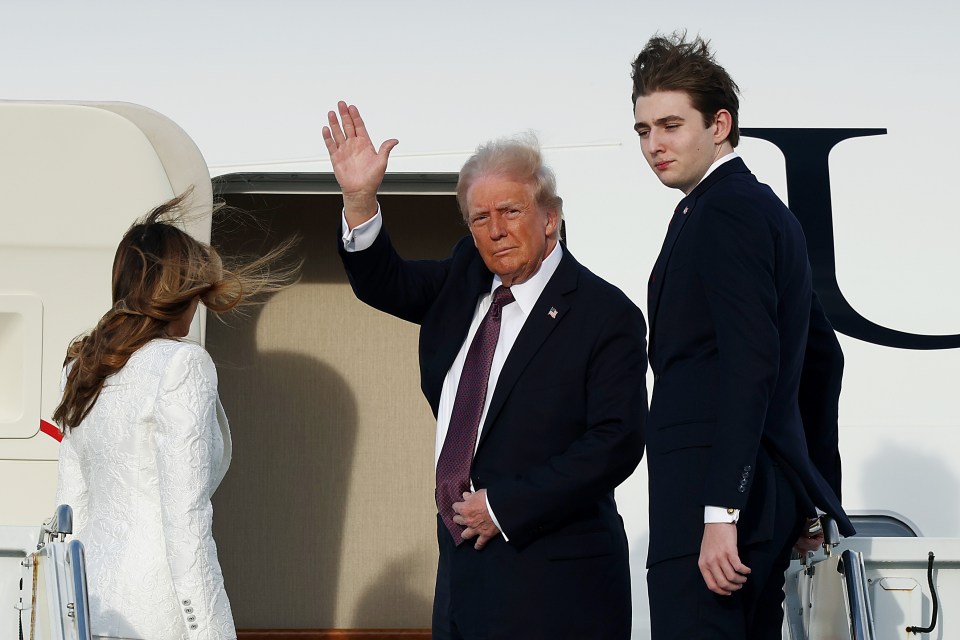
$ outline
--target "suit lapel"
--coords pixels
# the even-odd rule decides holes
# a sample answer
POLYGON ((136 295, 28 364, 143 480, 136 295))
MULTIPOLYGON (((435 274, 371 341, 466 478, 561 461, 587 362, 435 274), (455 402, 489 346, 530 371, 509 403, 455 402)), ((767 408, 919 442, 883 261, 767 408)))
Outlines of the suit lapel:
POLYGON ((679 203, 670 222, 661 251, 655 263, 648 285, 648 311, 650 318, 651 347, 659 302, 663 286, 664 278, 671 253, 683 227, 687 220, 695 202, 695 198, 688 196, 679 203))
POLYGON ((577 288, 580 266, 564 245, 562 258, 555 272, 548 282, 529 315, 512 347, 501 371, 481 433, 478 448, 482 445, 497 417, 519 378, 548 337, 565 318, 571 306, 565 296, 577 288))

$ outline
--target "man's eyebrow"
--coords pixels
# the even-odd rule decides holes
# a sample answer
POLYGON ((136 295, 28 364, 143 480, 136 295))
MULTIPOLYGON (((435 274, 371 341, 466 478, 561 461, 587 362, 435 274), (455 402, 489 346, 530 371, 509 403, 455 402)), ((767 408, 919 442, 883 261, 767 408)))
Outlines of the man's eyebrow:
MULTIPOLYGON (((686 121, 683 117, 676 115, 668 115, 654 121, 654 125, 661 126, 673 123, 682 123, 686 121)), ((638 131, 643 128, 650 128, 650 125, 644 122, 637 122, 634 127, 635 131, 638 131)))
POLYGON ((669 115, 656 120, 654 124, 659 125, 668 124, 674 122, 685 122, 685 119, 683 117, 676 115, 669 115))
MULTIPOLYGON (((517 209, 521 207, 520 201, 506 200, 504 201, 498 202, 493 206, 493 210, 500 212, 512 209, 517 209)), ((468 211, 468 216, 480 214, 486 214, 490 212, 489 208, 484 205, 468 211)))

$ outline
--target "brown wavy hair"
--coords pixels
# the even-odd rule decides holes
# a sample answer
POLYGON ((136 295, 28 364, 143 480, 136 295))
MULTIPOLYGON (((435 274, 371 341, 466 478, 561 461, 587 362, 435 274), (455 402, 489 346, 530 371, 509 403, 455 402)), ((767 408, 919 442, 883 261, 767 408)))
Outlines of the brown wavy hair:
POLYGON ((739 88, 725 69, 718 63, 710 49, 710 42, 698 36, 688 41, 686 31, 679 31, 669 35, 655 35, 649 40, 632 65, 633 90, 631 99, 634 108, 638 98, 660 91, 679 91, 687 93, 694 108, 702 114, 705 128, 712 125, 719 110, 724 109, 731 113, 732 125, 728 140, 734 148, 739 143, 739 88))
POLYGON ((171 323, 181 319, 197 298, 213 313, 222 314, 265 301, 265 296, 289 286, 298 279, 301 262, 289 259, 297 238, 289 238, 261 257, 224 259, 213 247, 198 241, 177 226, 184 216, 189 191, 157 207, 130 228, 119 243, 112 268, 112 308, 104 314, 94 329, 69 345, 64 364, 71 363, 63 396, 53 415, 54 421, 65 431, 79 425, 95 404, 107 377, 119 371, 139 348, 155 338, 178 338, 168 333, 171 323))

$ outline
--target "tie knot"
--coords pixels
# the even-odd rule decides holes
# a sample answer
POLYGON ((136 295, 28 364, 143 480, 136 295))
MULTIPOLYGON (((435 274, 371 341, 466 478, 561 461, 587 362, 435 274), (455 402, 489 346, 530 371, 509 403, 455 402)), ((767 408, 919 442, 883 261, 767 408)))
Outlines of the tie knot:
POLYGON ((510 289, 500 284, 493 292, 491 307, 491 312, 496 313, 504 306, 505 306, 515 301, 514 297, 510 289))

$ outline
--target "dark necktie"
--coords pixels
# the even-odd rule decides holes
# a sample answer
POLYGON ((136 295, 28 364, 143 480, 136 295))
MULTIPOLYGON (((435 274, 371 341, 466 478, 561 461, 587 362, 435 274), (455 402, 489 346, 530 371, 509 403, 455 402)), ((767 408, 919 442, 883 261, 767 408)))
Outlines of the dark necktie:
POLYGON ((463 500, 462 494, 470 489, 470 470, 481 416, 483 411, 492 361, 500 333, 502 307, 513 302, 515 298, 507 287, 499 286, 493 293, 491 305, 480 325, 468 351, 459 383, 449 425, 437 465, 436 500, 441 517, 457 545, 463 542, 461 534, 464 527, 453 522, 454 513, 452 504, 463 500))

